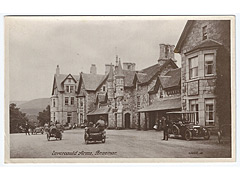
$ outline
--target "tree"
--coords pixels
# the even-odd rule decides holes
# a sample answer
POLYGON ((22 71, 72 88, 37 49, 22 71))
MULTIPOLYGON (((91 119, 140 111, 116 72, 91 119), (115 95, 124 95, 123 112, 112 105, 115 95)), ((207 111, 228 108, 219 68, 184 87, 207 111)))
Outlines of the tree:
POLYGON ((10 133, 15 133, 19 132, 20 129, 18 128, 21 126, 23 127, 28 120, 28 118, 27 118, 25 113, 23 113, 19 110, 20 109, 16 107, 16 104, 12 103, 10 105, 10 133))
POLYGON ((38 118, 39 122, 41 125, 42 127, 45 123, 49 123, 50 121, 50 105, 49 105, 46 107, 47 108, 42 111, 44 112, 39 112, 38 115, 37 120, 38 118))

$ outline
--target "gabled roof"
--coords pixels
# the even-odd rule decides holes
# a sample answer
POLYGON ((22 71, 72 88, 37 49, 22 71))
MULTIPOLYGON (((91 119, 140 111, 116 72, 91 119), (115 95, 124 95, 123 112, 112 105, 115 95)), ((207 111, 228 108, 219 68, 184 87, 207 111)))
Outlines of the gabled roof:
MULTIPOLYGON (((96 91, 99 86, 105 81, 108 76, 108 75, 91 74, 89 74, 81 73, 81 80, 82 80, 84 84, 85 90, 90 91, 96 91)), ((80 83, 82 83, 81 81, 80 83)))
POLYGON ((219 43, 215 41, 210 39, 206 39, 206 40, 199 42, 201 43, 197 45, 187 52, 185 53, 187 53, 200 49, 214 47, 218 47, 222 45, 222 44, 219 43))
POLYGON ((177 68, 177 65, 172 61, 174 60, 168 59, 170 60, 166 60, 166 62, 162 65, 156 64, 147 68, 144 69, 140 71, 139 70, 138 79, 141 85, 142 84, 147 83, 162 70, 169 64, 172 64, 173 68, 177 68))
POLYGON ((182 33, 178 42, 174 50, 175 53, 181 53, 182 46, 188 34, 189 30, 190 30, 192 25, 194 21, 195 20, 191 20, 187 21, 187 22, 182 33))
POLYGON ((178 69, 173 69, 169 71, 163 76, 161 76, 159 77, 161 84, 164 90, 165 89, 170 88, 178 86, 180 86, 181 76, 181 68, 176 68, 178 69))
POLYGON ((79 75, 75 75, 67 74, 69 75, 65 74, 61 74, 57 75, 55 73, 54 78, 54 80, 52 94, 53 92, 55 87, 57 87, 57 90, 61 92, 62 91, 64 91, 64 88, 63 83, 67 77, 71 76, 74 80, 76 82, 80 81, 79 80, 79 75))

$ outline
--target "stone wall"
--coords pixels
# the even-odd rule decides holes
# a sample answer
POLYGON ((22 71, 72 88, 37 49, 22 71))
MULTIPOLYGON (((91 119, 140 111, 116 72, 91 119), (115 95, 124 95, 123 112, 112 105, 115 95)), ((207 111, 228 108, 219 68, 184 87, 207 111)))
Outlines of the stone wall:
MULTIPOLYGON (((182 59, 181 66, 182 64, 181 73, 181 88, 182 110, 189 110, 190 106, 189 102, 195 99, 198 101, 199 111, 199 122, 201 125, 205 125, 205 99, 214 99, 214 102, 216 97, 215 93, 216 85, 216 64, 221 62, 216 59, 217 55, 217 49, 213 48, 206 50, 197 50, 191 53, 185 53, 187 52, 197 45, 203 42, 202 29, 205 26, 207 26, 207 39, 210 39, 222 44, 227 50, 230 50, 230 34, 229 36, 230 30, 230 21, 202 21, 194 21, 192 26, 188 33, 188 34, 183 44, 181 52, 182 59), (214 75, 210 76, 206 76, 205 73, 204 55, 210 53, 214 54, 214 75), (189 74, 189 59, 194 56, 198 56, 198 77, 194 79, 190 79, 189 74)), ((218 118, 215 113, 215 126, 218 126, 218 118)))
POLYGON ((202 43, 202 28, 205 26, 207 26, 207 33, 208 39, 211 39, 223 44, 226 49, 230 50, 230 25, 230 21, 226 20, 210 20, 212 21, 206 20, 197 20, 199 21, 194 21, 192 27, 189 31, 187 36, 185 40, 182 48, 182 52, 184 53, 200 43, 201 41, 202 43))

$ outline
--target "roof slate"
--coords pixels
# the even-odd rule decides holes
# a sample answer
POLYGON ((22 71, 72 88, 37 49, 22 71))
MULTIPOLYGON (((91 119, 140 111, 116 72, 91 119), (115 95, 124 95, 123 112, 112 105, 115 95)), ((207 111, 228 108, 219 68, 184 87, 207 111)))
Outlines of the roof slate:
POLYGON ((187 52, 188 53, 196 50, 199 49, 213 47, 217 47, 223 45, 215 41, 210 39, 206 39, 206 40, 199 42, 201 43, 197 45, 187 52))
POLYGON ((153 65, 138 72, 142 74, 138 75, 137 76, 140 83, 146 83, 150 81, 157 73, 161 71, 161 69, 162 69, 167 65, 170 63, 172 63, 175 67, 176 68, 177 68, 176 64, 170 59, 168 60, 161 66, 158 64, 153 65))
POLYGON ((82 77, 84 85, 86 90, 92 91, 96 91, 99 86, 101 85, 108 75, 91 74, 88 74, 82 73, 82 77))
POLYGON ((181 75, 181 68, 176 68, 178 69, 173 69, 167 72, 164 76, 160 76, 159 78, 162 86, 163 86, 163 89, 179 86, 180 85, 181 75))
POLYGON ((165 110, 176 109, 180 109, 181 107, 181 98, 179 97, 175 98, 162 99, 158 101, 156 101, 152 104, 146 107, 139 110, 137 111, 139 112, 143 112, 156 111, 165 110))

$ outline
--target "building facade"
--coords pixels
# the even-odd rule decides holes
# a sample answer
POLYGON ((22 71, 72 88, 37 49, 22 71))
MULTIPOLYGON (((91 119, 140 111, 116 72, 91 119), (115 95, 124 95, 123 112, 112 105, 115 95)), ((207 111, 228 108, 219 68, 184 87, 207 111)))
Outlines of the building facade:
POLYGON ((231 105, 230 64, 230 21, 224 20, 196 20, 194 21, 188 21, 183 31, 175 49, 175 53, 181 53, 181 102, 183 110, 192 111, 197 111, 197 121, 201 124, 213 129, 217 128, 222 124, 231 123, 231 105))
POLYGON ((60 74, 60 68, 58 65, 56 69, 56 75, 55 73, 54 77, 51 100, 51 109, 50 107, 51 115, 51 120, 52 122, 56 122, 56 121, 62 124, 71 123, 73 124, 76 123, 77 115, 77 102, 76 93, 79 77, 78 75, 74 75, 68 74, 69 75, 64 74, 60 74))
POLYGON ((163 114, 168 111, 179 109, 181 100, 180 99, 180 70, 175 63, 174 54, 174 45, 160 44, 160 55, 156 64, 139 71, 135 70, 135 63, 121 63, 120 58, 116 57, 115 65, 109 64, 105 64, 105 74, 103 75, 97 74, 97 67, 94 65, 91 66, 89 74, 81 72, 79 76, 65 75, 59 75, 62 78, 58 78, 57 72, 54 78, 54 80, 51 111, 52 121, 56 121, 63 123, 75 123, 80 126, 91 121, 95 123, 102 115, 107 124, 108 128, 117 129, 152 129, 159 118, 160 114, 163 114), (156 109, 152 112, 151 107, 159 103, 164 107, 163 103, 168 103, 173 104, 177 104, 177 107, 166 106, 171 109, 156 109), (71 104, 62 103, 54 104, 55 101, 60 102, 67 100, 67 96, 70 98, 71 104), (74 86, 74 91, 68 90, 68 86, 74 86), (72 119, 68 120, 71 111, 72 113, 72 119), (71 84, 66 84, 70 82, 69 77, 72 77, 71 84), (74 105, 72 102, 72 97, 74 97, 74 105), (148 108, 150 107, 147 111, 143 108, 148 108))

